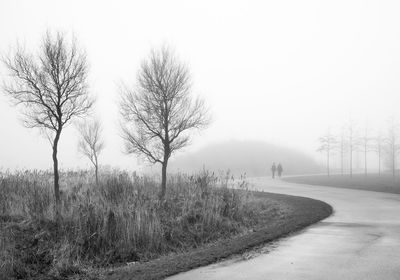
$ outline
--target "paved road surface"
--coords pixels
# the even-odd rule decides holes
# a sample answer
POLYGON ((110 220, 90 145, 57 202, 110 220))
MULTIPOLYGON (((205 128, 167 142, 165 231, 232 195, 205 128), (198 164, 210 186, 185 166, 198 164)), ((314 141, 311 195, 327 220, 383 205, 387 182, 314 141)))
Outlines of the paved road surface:
POLYGON ((275 246, 267 245, 270 253, 257 254, 252 258, 245 260, 241 257, 237 257, 215 264, 185 272, 169 278, 174 280, 185 279, 193 280, 200 279, 308 279, 338 279, 342 280, 353 279, 389 279, 400 280, 400 195, 385 193, 327 187, 292 184, 277 180, 273 181, 267 178, 254 178, 250 180, 254 184, 256 189, 279 193, 303 196, 322 200, 333 206, 334 214, 325 220, 289 237, 279 240, 275 246))

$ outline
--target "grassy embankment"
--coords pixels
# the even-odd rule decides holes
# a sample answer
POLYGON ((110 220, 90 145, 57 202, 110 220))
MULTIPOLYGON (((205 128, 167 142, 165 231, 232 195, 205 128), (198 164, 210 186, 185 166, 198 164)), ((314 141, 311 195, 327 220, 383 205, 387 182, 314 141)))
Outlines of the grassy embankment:
POLYGON ((289 182, 312 185, 331 186, 331 187, 344 188, 356 189, 389 193, 400 194, 400 177, 393 178, 390 174, 383 174, 379 176, 378 174, 369 174, 366 176, 363 174, 355 174, 351 177, 345 174, 346 175, 333 175, 329 176, 323 175, 305 176, 287 177, 282 180, 289 182))
POLYGON ((181 175, 170 178, 168 196, 163 204, 157 200, 158 182, 154 178, 140 177, 125 173, 103 174, 99 187, 95 185, 89 173, 63 173, 62 212, 63 220, 60 226, 55 225, 51 174, 30 172, 16 174, 2 174, 0 178, 0 274, 11 279, 65 279, 69 278, 90 279, 102 278, 157 279, 195 267, 207 264, 301 228, 328 216, 332 209, 324 203, 309 199, 262 193, 253 193, 246 190, 247 183, 243 180, 230 181, 228 176, 218 177, 205 173, 194 176, 181 175), (233 183, 239 189, 231 189, 226 186, 233 183), (132 264, 122 269, 117 266, 132 264))
POLYGON ((244 234, 235 236, 229 239, 221 240, 181 254, 166 256, 150 262, 126 267, 108 272, 105 279, 115 280, 148 279, 162 279, 168 276, 212 263, 232 255, 242 253, 256 246, 261 245, 302 229, 327 217, 333 212, 331 206, 321 201, 300 197, 269 193, 259 192, 255 192, 254 196, 256 200, 274 204, 281 209, 278 215, 270 216, 267 211, 261 214, 262 219, 255 227, 244 234))

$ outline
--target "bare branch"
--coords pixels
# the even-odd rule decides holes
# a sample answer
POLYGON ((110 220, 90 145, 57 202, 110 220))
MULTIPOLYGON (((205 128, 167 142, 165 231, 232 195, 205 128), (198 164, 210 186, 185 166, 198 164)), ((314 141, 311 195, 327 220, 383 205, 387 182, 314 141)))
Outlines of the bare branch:
POLYGON ((149 161, 162 163, 168 160, 172 153, 186 146, 189 142, 189 132, 194 129, 200 129, 206 127, 210 122, 204 101, 198 98, 193 101, 191 94, 191 81, 189 72, 186 66, 178 62, 173 53, 168 48, 164 47, 157 51, 152 51, 148 60, 144 61, 138 74, 137 85, 133 90, 124 87, 121 91, 120 109, 123 120, 122 130, 126 146, 126 152, 143 154, 149 161))
POLYGON ((60 204, 58 162, 57 155, 58 143, 63 127, 69 123, 72 118, 86 115, 94 102, 88 95, 87 86, 87 62, 85 54, 77 49, 75 42, 68 44, 65 39, 63 34, 57 33, 55 37, 51 36, 50 32, 46 33, 37 56, 28 54, 21 47, 17 48, 14 54, 7 57, 3 60, 6 67, 9 71, 9 82, 4 84, 4 91, 10 98, 16 106, 20 107, 24 118, 24 126, 31 128, 36 127, 41 129, 50 141, 53 149, 54 184, 56 203, 57 217, 60 217, 60 204), (49 135, 54 136, 52 140, 49 135))
POLYGON ((87 90, 87 66, 86 57, 83 52, 79 52, 75 43, 68 45, 65 41, 63 34, 57 33, 54 39, 48 31, 44 39, 39 54, 36 58, 26 52, 19 46, 15 53, 4 59, 4 62, 9 71, 11 81, 5 84, 4 89, 5 93, 13 99, 14 105, 22 105, 22 112, 25 117, 24 124, 28 127, 40 127, 52 130, 61 130, 73 117, 85 115, 93 105, 94 100, 89 97, 87 90))
POLYGON ((98 163, 98 159, 101 152, 104 148, 104 142, 101 137, 102 131, 102 127, 100 121, 96 120, 92 120, 90 121, 86 121, 79 124, 78 129, 80 133, 80 140, 78 143, 78 149, 80 153, 88 158, 91 162, 95 168, 96 182, 98 182, 98 173, 97 175, 99 165, 98 163))
POLYGON ((136 87, 132 89, 124 88, 121 92, 120 108, 122 119, 122 136, 125 141, 126 153, 135 153, 143 156, 152 163, 162 163, 162 169, 161 198, 165 195, 167 163, 172 154, 188 145, 190 141, 190 131, 206 127, 209 123, 208 113, 203 100, 198 98, 194 100, 191 94, 191 80, 189 72, 186 66, 178 61, 172 52, 168 48, 164 47, 157 51, 152 51, 149 58, 142 63, 141 68, 138 74, 136 87))

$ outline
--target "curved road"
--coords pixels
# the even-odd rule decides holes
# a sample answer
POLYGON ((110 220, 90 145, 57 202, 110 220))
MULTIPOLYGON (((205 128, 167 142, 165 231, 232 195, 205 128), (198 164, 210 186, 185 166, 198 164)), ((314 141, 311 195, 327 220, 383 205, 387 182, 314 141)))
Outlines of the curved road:
POLYGON ((305 279, 386 279, 400 280, 400 195, 376 192, 328 187, 293 184, 266 178, 252 178, 251 181, 256 189, 271 192, 302 196, 323 200, 333 206, 334 212, 331 216, 323 221, 309 227, 297 234, 281 239, 274 244, 266 245, 265 250, 269 253, 260 253, 246 260, 239 256, 211 265, 176 275, 168 279, 188 279, 192 280, 201 279, 305 279))

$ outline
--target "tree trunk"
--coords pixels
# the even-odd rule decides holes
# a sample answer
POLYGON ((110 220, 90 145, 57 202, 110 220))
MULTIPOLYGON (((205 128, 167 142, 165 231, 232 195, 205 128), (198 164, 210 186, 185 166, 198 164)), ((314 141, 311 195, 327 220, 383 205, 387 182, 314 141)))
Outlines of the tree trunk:
POLYGON ((392 153, 392 166, 393 178, 395 178, 395 169, 396 153, 395 146, 393 143, 392 151, 393 155, 392 153))
POLYGON ((379 146, 378 148, 378 174, 380 177, 381 173, 381 154, 379 146))
POLYGON ((341 150, 341 176, 343 176, 343 150, 341 150))
POLYGON ((164 148, 164 153, 162 165, 162 177, 161 184, 160 197, 160 201, 163 201, 165 197, 166 193, 167 170, 167 166, 171 151, 170 148, 169 136, 168 129, 168 115, 166 112, 165 119, 165 141, 163 142, 164 148))
POLYGON ((166 192, 166 188, 167 172, 167 161, 164 161, 162 164, 162 176, 161 185, 160 196, 160 200, 164 200, 166 192))
POLYGON ((328 149, 327 156, 327 174, 329 178, 330 175, 330 156, 329 151, 328 149))
POLYGON ((353 163, 352 155, 353 153, 351 148, 350 151, 350 164, 349 168, 350 172, 350 177, 352 177, 352 161, 353 163))
POLYGON ((96 164, 95 169, 95 174, 96 186, 100 185, 99 184, 98 175, 98 167, 96 164))
POLYGON ((56 219, 57 223, 60 221, 61 217, 61 204, 59 188, 59 178, 58 161, 57 156, 58 142, 60 137, 61 131, 62 130, 56 131, 56 135, 53 144, 53 152, 52 156, 53 160, 54 180, 54 184, 55 202, 55 207, 56 219))
POLYGON ((344 146, 343 131, 341 136, 340 151, 340 162, 341 176, 343 176, 344 166, 343 168, 344 162, 343 164, 344 156, 344 146))
POLYGON ((95 174, 96 186, 100 185, 99 184, 98 175, 98 163, 97 156, 95 156, 95 165, 94 163, 95 170, 95 174))
POLYGON ((367 148, 365 145, 365 156, 364 154, 365 160, 365 176, 367 176, 367 148))

